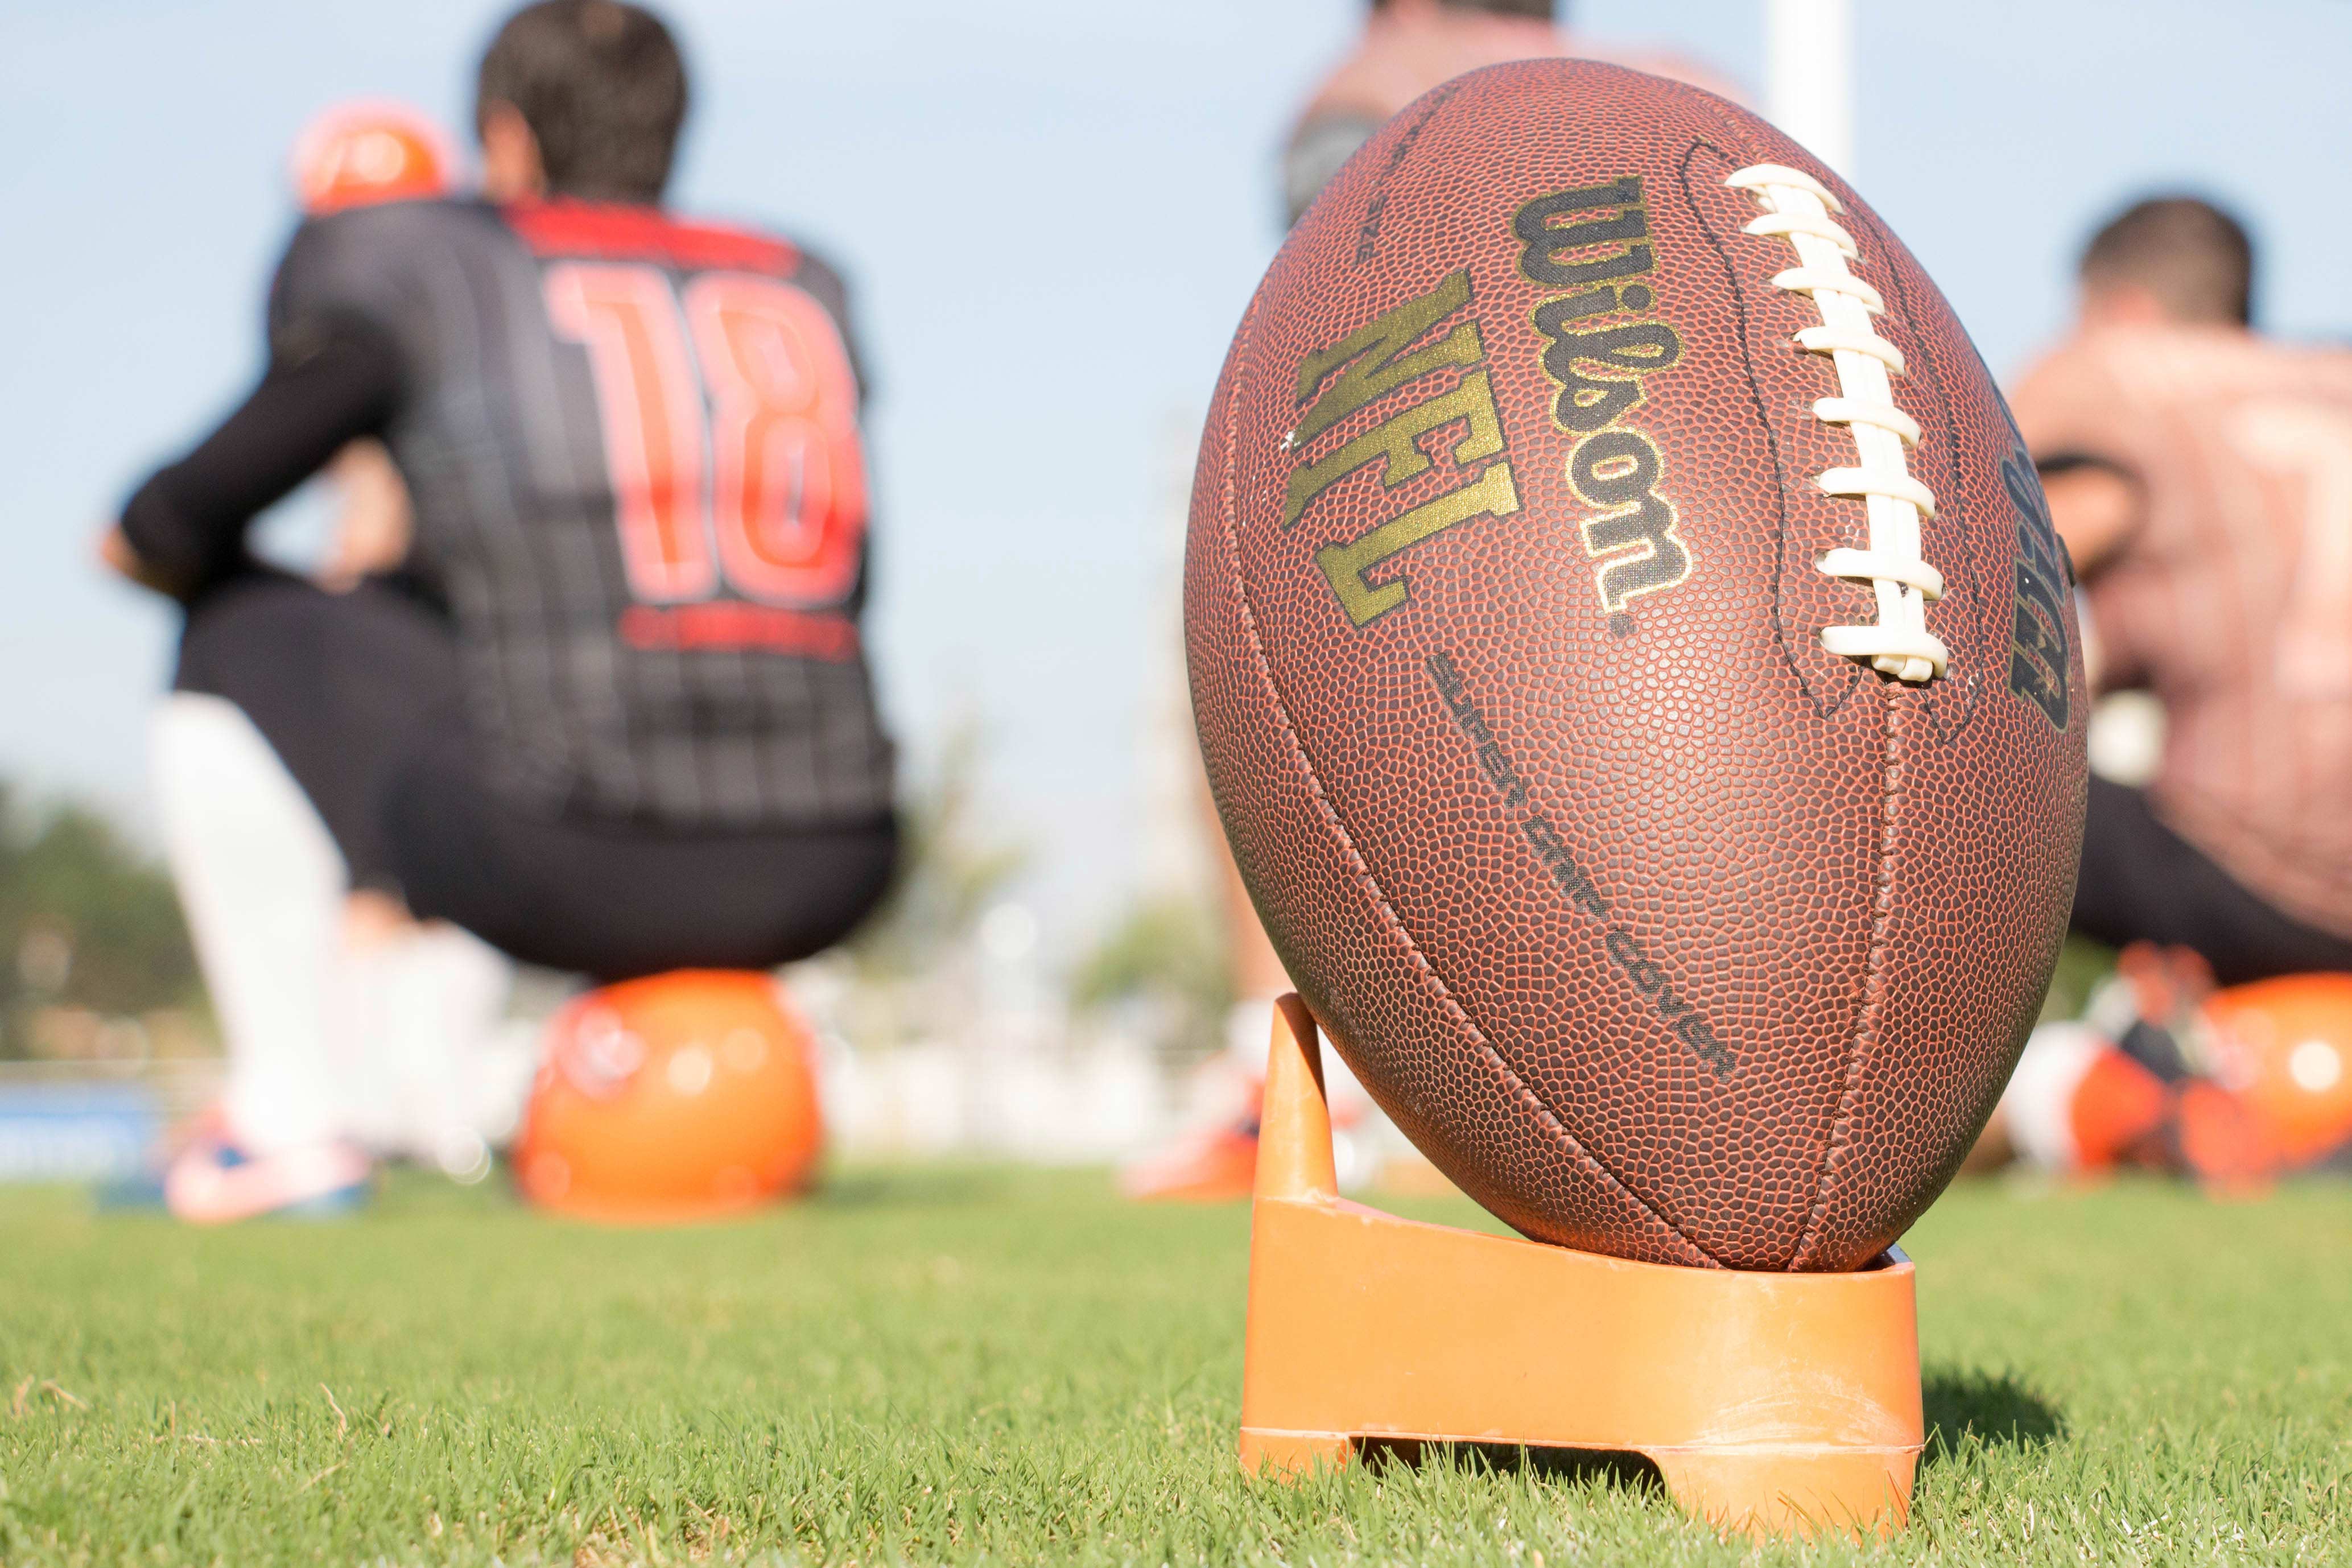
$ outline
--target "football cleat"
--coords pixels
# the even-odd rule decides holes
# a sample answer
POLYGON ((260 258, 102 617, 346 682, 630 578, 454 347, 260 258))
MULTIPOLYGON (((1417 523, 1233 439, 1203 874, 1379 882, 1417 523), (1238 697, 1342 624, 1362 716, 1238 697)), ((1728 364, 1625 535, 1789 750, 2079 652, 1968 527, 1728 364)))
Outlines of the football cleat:
POLYGON ((252 1153, 227 1141, 197 1142, 179 1155, 166 1170, 163 1182, 163 1204, 174 1216, 193 1224, 215 1225, 261 1217, 328 1218, 350 1214, 363 1206, 371 1194, 372 1163, 355 1145, 341 1141, 308 1144, 263 1154, 252 1153))
POLYGON ((1253 1194, 1259 1142, 1263 1084, 1253 1086, 1246 1111, 1233 1120, 1199 1129, 1181 1138, 1166 1151, 1129 1164, 1121 1173, 1118 1184, 1121 1194, 1134 1201, 1224 1202, 1247 1198, 1253 1194))

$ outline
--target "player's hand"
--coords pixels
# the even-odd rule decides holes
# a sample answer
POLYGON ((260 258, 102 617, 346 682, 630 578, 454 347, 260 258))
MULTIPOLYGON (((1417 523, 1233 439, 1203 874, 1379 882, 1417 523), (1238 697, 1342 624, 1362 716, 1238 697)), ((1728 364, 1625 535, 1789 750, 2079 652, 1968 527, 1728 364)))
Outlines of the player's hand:
POLYGON ((320 584, 332 592, 347 592, 367 577, 394 570, 407 557, 413 536, 413 516, 406 487, 384 447, 373 439, 351 441, 333 459, 327 471, 341 494, 341 504, 327 554, 316 574, 320 584))
POLYGON ((178 597, 181 585, 163 570, 141 556, 118 524, 110 523, 103 531, 98 543, 98 553, 102 563, 111 572, 130 582, 165 596, 178 597))

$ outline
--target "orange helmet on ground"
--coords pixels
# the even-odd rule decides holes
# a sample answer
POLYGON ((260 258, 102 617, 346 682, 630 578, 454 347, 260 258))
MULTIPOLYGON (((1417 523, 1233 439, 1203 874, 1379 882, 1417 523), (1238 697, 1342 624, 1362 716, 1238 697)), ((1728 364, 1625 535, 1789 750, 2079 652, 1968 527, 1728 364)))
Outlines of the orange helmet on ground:
POLYGON ((2288 1168, 2314 1162, 2352 1139, 2352 974, 2329 973, 2281 977, 2222 990, 2209 999, 2204 1012, 2214 1026, 2214 1076, 2242 1096, 2272 1127, 2288 1168))
POLYGON ((593 1218, 629 1222, 688 1221, 747 1209, 809 1185, 823 1142, 810 1036, 768 975, 747 972, 681 971, 604 987, 572 1001, 554 1018, 515 1152, 516 1176, 526 1196, 545 1207, 593 1218))
POLYGON ((392 101, 366 101, 338 106, 316 116, 297 137, 290 167, 297 197, 305 215, 317 216, 359 205, 444 195, 452 189, 457 161, 453 145, 441 130, 419 111, 392 101))

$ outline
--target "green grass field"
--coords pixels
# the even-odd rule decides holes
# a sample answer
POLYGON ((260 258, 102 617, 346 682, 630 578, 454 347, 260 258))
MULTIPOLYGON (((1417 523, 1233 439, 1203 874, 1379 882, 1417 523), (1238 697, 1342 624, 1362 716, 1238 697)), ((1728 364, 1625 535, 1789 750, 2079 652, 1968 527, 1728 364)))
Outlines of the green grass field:
MULTIPOLYGON (((1892 1547, 1754 1550, 1685 1522, 1651 1481, 1471 1454, 1356 1469, 1292 1488, 1245 1482, 1234 1466, 1247 1211, 1130 1208, 1113 1200, 1102 1175, 979 1168, 850 1172, 815 1203, 743 1224, 668 1232, 609 1231, 543 1221, 490 1192, 407 1182, 359 1223, 194 1232, 157 1219, 94 1215, 69 1193, 0 1192, 0 1563, 1108 1562, 1716 1563, 1783 1560, 2060 1563, 2352 1563, 2352 1189, 2296 1187, 2258 1204, 2224 1205, 2151 1184, 2038 1195, 1989 1184, 1958 1189, 1916 1230, 1930 1436, 1912 1530, 1892 1547)), ((1413 1205, 1422 1216, 1475 1223, 1459 1204, 1413 1205)))

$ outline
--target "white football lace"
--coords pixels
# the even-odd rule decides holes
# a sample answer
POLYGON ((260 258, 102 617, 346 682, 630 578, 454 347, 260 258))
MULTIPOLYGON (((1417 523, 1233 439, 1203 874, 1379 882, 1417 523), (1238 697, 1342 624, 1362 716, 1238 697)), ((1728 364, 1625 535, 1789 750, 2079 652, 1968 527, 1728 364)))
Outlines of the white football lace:
POLYGON ((1943 594, 1943 577, 1921 556, 1921 521, 1936 513, 1932 493, 1907 471, 1906 450, 1919 440, 1920 426, 1894 404, 1889 377, 1906 371, 1901 351, 1876 332, 1870 318, 1885 309, 1880 293, 1848 271, 1847 260, 1859 255, 1854 240, 1832 217, 1842 205, 1818 180, 1785 165, 1759 164, 1736 171, 1724 184, 1751 193, 1766 210, 1744 228, 1750 236, 1787 237, 1794 247, 1800 265, 1776 274, 1774 287, 1811 296, 1823 319, 1796 334, 1801 349, 1832 356, 1842 395, 1820 398, 1811 406, 1817 419, 1849 428, 1859 453, 1856 466, 1829 468, 1816 481, 1826 494, 1866 500, 1869 548, 1832 548, 1815 563, 1829 576, 1873 584, 1878 613, 1876 625, 1825 626, 1820 640, 1834 655, 1868 660, 1876 670, 1907 682, 1925 682, 1945 672, 1948 649, 1925 625, 1924 606, 1943 594))

